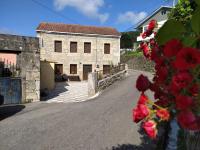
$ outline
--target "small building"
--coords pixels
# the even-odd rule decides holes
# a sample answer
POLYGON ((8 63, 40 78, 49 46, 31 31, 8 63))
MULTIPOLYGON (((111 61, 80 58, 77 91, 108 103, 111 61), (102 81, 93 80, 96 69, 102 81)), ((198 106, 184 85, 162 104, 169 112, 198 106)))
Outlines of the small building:
POLYGON ((35 37, 31 37, 14 35, 4 34, 0 34, 0 93, 1 97, 0 101, 4 100, 4 104, 27 103, 25 102, 40 101, 40 56, 39 43, 39 39, 35 37))
MULTIPOLYGON (((164 24, 168 19, 168 13, 171 11, 172 7, 166 6, 161 6, 161 7, 155 10, 155 11, 145 18, 140 22, 137 24, 136 29, 141 31, 142 33, 140 34, 144 33, 147 28, 150 21, 152 20, 156 20, 158 24, 158 28, 156 29, 158 29, 164 25, 164 24)), ((137 37, 137 41, 139 42, 140 41, 150 40, 149 39, 154 37, 154 34, 151 35, 151 36, 144 39, 141 36, 141 35, 137 37)))
POLYGON ((108 27, 101 27, 89 26, 75 25, 56 23, 40 23, 36 30, 37 36, 40 40, 40 48, 41 60, 44 60, 52 62, 56 62, 54 66, 55 77, 60 75, 65 74, 69 77, 77 77, 81 80, 87 80, 89 71, 90 72, 101 70, 105 73, 108 71, 111 65, 118 65, 120 62, 120 39, 121 35, 116 29, 108 27))

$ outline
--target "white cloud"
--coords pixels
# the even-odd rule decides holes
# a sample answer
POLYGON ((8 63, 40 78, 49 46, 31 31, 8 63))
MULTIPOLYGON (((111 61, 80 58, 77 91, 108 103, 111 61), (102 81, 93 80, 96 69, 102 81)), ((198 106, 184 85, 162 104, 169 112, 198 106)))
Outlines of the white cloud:
POLYGON ((137 13, 130 11, 128 11, 122 14, 119 14, 117 21, 117 23, 121 24, 126 23, 131 23, 133 25, 137 23, 143 19, 147 16, 147 13, 145 12, 141 12, 137 13))
POLYGON ((57 10, 62 10, 66 7, 73 7, 77 9, 79 11, 86 16, 90 18, 99 19, 101 23, 103 23, 108 20, 109 16, 109 13, 100 13, 99 10, 103 5, 104 7, 104 0, 54 0, 54 6, 55 6, 57 10))

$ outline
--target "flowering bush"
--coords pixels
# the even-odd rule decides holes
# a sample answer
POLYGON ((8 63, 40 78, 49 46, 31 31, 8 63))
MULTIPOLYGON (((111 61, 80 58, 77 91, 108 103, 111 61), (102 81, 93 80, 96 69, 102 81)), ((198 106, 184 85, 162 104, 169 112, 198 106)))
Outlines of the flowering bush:
POLYGON ((160 122, 169 120, 175 117, 181 127, 185 129, 199 131, 200 129, 200 59, 200 11, 200 4, 199 0, 195 0, 198 6, 192 15, 190 22, 187 24, 183 24, 176 20, 169 19, 160 30, 159 28, 157 35, 154 30, 157 26, 157 22, 154 20, 150 21, 147 30, 142 35, 143 38, 149 37, 151 34, 155 34, 155 38, 151 39, 147 42, 142 42, 140 46, 145 57, 155 62, 155 74, 152 82, 145 76, 141 74, 136 81, 136 87, 141 93, 137 106, 133 110, 133 121, 137 123, 142 121, 142 127, 150 138, 156 138, 158 126, 160 122), (150 100, 145 93, 146 90, 151 90, 154 94, 154 100, 150 100))

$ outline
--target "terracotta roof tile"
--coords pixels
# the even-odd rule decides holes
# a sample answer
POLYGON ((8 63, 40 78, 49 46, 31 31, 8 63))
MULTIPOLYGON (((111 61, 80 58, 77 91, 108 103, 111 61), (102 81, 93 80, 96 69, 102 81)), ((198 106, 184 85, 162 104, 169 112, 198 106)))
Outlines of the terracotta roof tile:
POLYGON ((40 23, 36 30, 37 31, 41 30, 44 31, 62 32, 71 33, 78 33, 91 34, 108 35, 118 36, 122 35, 115 29, 110 27, 102 27, 90 26, 74 25, 70 24, 54 23, 47 23, 43 22, 41 23, 40 23))

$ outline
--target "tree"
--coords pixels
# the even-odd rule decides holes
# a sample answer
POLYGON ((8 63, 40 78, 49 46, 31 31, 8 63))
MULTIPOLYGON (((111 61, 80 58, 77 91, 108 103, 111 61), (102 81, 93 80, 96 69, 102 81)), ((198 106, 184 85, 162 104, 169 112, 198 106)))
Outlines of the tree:
POLYGON ((133 48, 133 43, 136 42, 137 37, 139 34, 139 32, 137 31, 131 31, 129 32, 122 32, 121 41, 121 48, 125 48, 126 49, 131 48, 129 49, 133 48))

